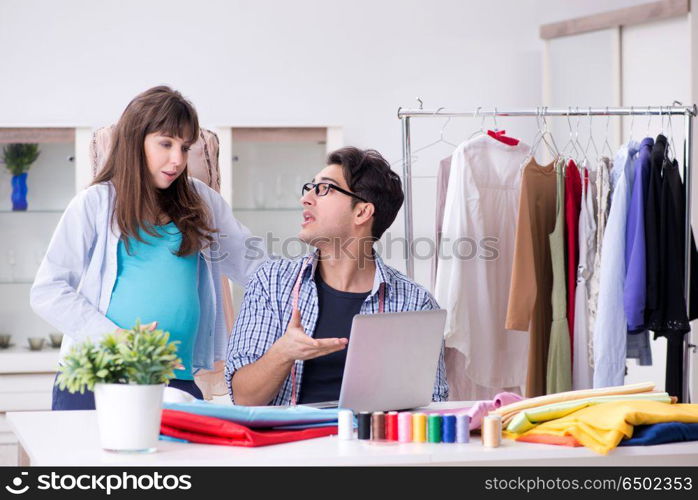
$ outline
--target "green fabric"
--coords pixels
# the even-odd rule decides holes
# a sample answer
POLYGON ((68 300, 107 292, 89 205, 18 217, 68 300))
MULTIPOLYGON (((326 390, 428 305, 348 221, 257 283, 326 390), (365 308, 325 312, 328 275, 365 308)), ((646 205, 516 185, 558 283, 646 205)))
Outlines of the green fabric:
POLYGON ((663 393, 651 393, 629 394, 591 397, 578 400, 550 404, 535 408, 528 409, 520 412, 512 419, 507 427, 506 431, 516 434, 520 434, 525 432, 544 422, 564 417, 581 409, 593 405, 608 402, 620 401, 647 400, 670 403, 672 398, 665 392, 663 393))
POLYGON ((570 391, 572 387, 572 376, 570 336, 566 312, 567 303, 566 299, 565 244, 564 238, 565 230, 564 208, 565 204, 565 159, 558 159, 555 167, 557 180, 556 222, 554 231, 549 235, 553 275, 552 304, 552 312, 553 316, 547 362, 546 389, 548 394, 570 391))

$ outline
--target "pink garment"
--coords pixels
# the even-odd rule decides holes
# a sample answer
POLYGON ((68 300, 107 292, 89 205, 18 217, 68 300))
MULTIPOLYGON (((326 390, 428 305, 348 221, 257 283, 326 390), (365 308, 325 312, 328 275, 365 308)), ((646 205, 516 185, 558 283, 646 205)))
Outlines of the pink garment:
POLYGON ((467 414, 470 418, 470 430, 476 429, 480 428, 484 417, 492 411, 509 404, 520 401, 524 398, 516 393, 503 392, 496 395, 492 401, 478 401, 473 406, 469 407, 454 408, 439 410, 424 411, 423 413, 430 414, 467 414))

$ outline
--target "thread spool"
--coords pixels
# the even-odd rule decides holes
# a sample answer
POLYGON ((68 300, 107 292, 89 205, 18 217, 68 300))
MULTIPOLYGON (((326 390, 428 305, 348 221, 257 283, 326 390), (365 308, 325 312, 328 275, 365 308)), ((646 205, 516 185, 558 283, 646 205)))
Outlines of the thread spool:
POLYGON ((414 413, 412 417, 413 437, 413 441, 422 443, 426 441, 426 425, 427 419, 425 413, 414 413))
POLYGON ((412 441, 412 414, 409 412, 403 412, 398 414, 398 441, 404 443, 412 441))
POLYGON ((500 446, 502 434, 502 420, 500 415, 489 415, 483 418, 482 434, 483 446, 488 447, 495 448, 500 446))
POLYGON ((427 441, 431 443, 440 443, 441 441, 442 416, 437 414, 428 415, 427 424, 427 441))
POLYGON ((352 411, 347 409, 343 409, 338 412, 338 438, 341 440, 354 440, 354 416, 352 411))
POLYGON ((374 412, 371 417, 371 440, 381 440, 385 439, 385 414, 380 411, 378 412, 374 412))
POLYGON ((371 414, 368 412, 360 412, 358 416, 358 439, 362 440, 366 440, 370 439, 371 431, 371 414))
POLYGON ((456 416, 456 443, 468 443, 470 435, 470 415, 460 414, 456 416))
POLYGON ((385 436, 386 440, 393 441, 398 441, 398 412, 392 411, 388 412, 385 418, 385 436))
POLYGON ((445 414, 442 419, 442 428, 441 435, 443 443, 454 443, 456 438, 456 416, 453 414, 445 414))

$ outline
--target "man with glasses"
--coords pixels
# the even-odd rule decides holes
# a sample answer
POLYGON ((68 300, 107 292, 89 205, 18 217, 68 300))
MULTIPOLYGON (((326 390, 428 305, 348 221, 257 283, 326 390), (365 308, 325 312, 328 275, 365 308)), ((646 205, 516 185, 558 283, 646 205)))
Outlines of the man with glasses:
MULTIPOLYGON (((250 281, 229 342, 225 374, 227 387, 234 403, 242 405, 286 405, 338 400, 353 317, 357 314, 434 309, 439 307, 428 291, 384 263, 372 247, 393 222, 404 200, 400 179, 379 152, 348 147, 329 154, 325 168, 316 175, 312 182, 304 184, 300 201, 304 208, 299 238, 317 249, 311 255, 298 259, 273 259, 261 266, 250 281)), ((447 400, 448 392, 442 348, 433 393, 433 401, 447 400)))

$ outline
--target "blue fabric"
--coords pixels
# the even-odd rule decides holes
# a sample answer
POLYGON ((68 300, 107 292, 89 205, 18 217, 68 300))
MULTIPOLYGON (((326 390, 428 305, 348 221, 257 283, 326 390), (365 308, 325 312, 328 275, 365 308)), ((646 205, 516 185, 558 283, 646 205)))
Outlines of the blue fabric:
MULTIPOLYGON (((225 370, 226 385, 234 403, 231 382, 234 372, 244 366, 258 360, 285 331, 291 317, 293 302, 293 287, 305 261, 305 257, 298 259, 277 259, 269 260, 259 268, 247 285, 244 300, 236 320, 233 333, 230 338, 225 370)), ((376 269, 373 288, 361 307, 360 314, 378 313, 380 284, 385 284, 385 313, 396 312, 439 309, 437 302, 425 288, 415 283, 394 269, 384 264, 381 258, 375 253, 376 269)), ((298 305, 301 315, 301 322, 306 333, 315 337, 319 311, 317 287, 314 278, 318 256, 317 252, 311 256, 312 264, 303 268, 298 305)), ((448 400, 448 387, 444 359, 444 349, 442 343, 432 398, 435 402, 448 400)), ((291 401, 291 376, 283 382, 278 395, 269 403, 273 405, 288 405, 291 401)), ((304 362, 299 360, 295 363, 298 388, 303 388, 304 362)))
MULTIPOLYGON (((52 410, 56 411, 77 410, 95 410, 94 392, 86 390, 83 394, 79 393, 72 394, 66 390, 59 389, 54 380, 52 395, 52 410)), ((203 400, 203 395, 201 391, 193 380, 182 380, 174 379, 169 381, 168 386, 185 391, 198 399, 203 400)))
POLYGON ((652 445, 688 441, 698 441, 698 423, 667 422, 649 425, 635 426, 633 433, 633 437, 629 439, 621 441, 618 446, 629 446, 652 445))
POLYGON ((201 401, 186 403, 164 403, 162 408, 223 419, 252 428, 262 428, 319 423, 332 424, 336 425, 338 417, 338 409, 321 409, 303 406, 290 406, 286 407, 276 406, 240 406, 222 405, 201 401))
MULTIPOLYGON (((354 316, 359 313, 363 304, 370 292, 360 293, 343 292, 333 289, 322 280, 318 271, 315 276, 318 293, 318 301, 319 313, 314 338, 349 338, 354 316)), ((304 404, 325 401, 334 401, 339 399, 347 352, 346 348, 330 354, 306 361, 304 368, 304 381, 299 393, 298 404, 304 404)))
POLYGON ((142 324, 158 321, 158 328, 170 332, 170 341, 178 341, 177 352, 185 369, 175 371, 175 379, 193 380, 193 365, 194 345, 200 317, 200 306, 197 287, 198 253, 180 257, 176 255, 182 240, 182 234, 173 222, 166 225, 153 227, 159 236, 151 236, 141 228, 139 233, 144 241, 129 238, 130 256, 123 241, 119 241, 117 255, 117 274, 106 317, 122 328, 131 328, 139 318, 142 324))

